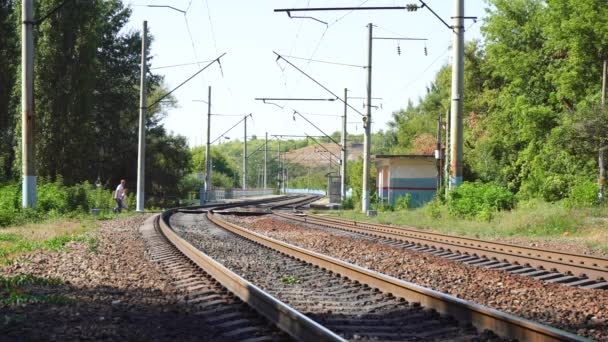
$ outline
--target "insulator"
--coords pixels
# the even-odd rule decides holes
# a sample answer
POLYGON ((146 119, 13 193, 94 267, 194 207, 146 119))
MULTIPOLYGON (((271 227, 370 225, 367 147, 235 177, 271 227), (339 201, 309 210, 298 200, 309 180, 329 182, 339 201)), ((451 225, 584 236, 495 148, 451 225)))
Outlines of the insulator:
POLYGON ((401 51, 400 46, 397 46, 397 51, 398 55, 401 55, 401 51))
POLYGON ((426 45, 424 48, 424 52, 425 56, 428 56, 428 51, 426 45))

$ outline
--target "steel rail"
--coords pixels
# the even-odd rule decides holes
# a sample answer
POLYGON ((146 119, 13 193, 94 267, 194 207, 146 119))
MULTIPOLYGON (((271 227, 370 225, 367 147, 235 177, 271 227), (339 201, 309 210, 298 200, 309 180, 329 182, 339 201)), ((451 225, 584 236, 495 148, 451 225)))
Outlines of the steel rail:
POLYGON ((537 323, 470 302, 386 275, 296 246, 270 238, 222 220, 211 212, 207 212, 207 218, 216 224, 238 235, 277 251, 339 274, 353 280, 366 284, 383 292, 392 294, 412 302, 418 302, 428 308, 434 309, 442 314, 450 315, 462 322, 471 324, 481 331, 490 330, 500 336, 515 338, 521 341, 591 341, 582 337, 551 327, 537 323))
POLYGON ((453 252, 501 260, 522 265, 549 270, 555 269, 559 272, 581 276, 597 280, 608 280, 608 259, 597 257, 521 246, 472 238, 455 236, 423 231, 413 228, 347 220, 316 215, 309 215, 302 217, 276 212, 272 212, 281 217, 299 221, 317 224, 328 227, 415 243, 423 246, 440 248, 453 252))
POLYGON ((219 282, 230 291, 284 331, 298 341, 345 341, 343 338, 263 291, 243 278, 228 269, 204 253, 176 234, 167 223, 167 218, 174 212, 170 210, 160 215, 157 219, 158 226, 163 235, 183 254, 219 282))

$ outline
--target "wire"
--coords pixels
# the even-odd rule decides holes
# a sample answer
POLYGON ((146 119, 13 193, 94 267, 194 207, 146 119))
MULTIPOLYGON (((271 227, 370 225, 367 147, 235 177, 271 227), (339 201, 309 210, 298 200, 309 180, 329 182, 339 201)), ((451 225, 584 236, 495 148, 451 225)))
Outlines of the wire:
MULTIPOLYGON (((199 61, 198 56, 193 38, 189 25, 186 14, 184 14, 184 18, 186 26, 190 41, 191 42, 195 58, 196 61, 199 61)), ((198 66, 200 67, 200 63, 198 66)))
MULTIPOLYGON (((331 26, 332 26, 340 21, 345 17, 351 14, 351 13, 355 11, 353 10, 350 11, 340 17, 330 24, 328 25, 331 26)), ((360 4, 356 7, 360 7, 362 6, 370 0, 365 0, 360 4)))
POLYGON ((195 65, 199 65, 202 63, 207 63, 213 60, 207 60, 205 61, 198 61, 196 62, 179 64, 171 65, 156 67, 149 68, 149 70, 153 70, 162 69, 172 68, 186 66, 195 65))
POLYGON ((210 10, 209 5, 209 0, 205 0, 205 2, 207 10, 208 20, 213 41, 215 50, 217 55, 218 48, 217 50, 217 43, 215 35, 211 18, 210 10))
POLYGON ((336 65, 353 67, 362 68, 366 68, 366 66, 357 65, 344 63, 334 62, 319 60, 312 59, 308 58, 292 56, 291 55, 287 55, 284 57, 289 57, 294 59, 305 60, 309 62, 315 62, 329 64, 336 65))

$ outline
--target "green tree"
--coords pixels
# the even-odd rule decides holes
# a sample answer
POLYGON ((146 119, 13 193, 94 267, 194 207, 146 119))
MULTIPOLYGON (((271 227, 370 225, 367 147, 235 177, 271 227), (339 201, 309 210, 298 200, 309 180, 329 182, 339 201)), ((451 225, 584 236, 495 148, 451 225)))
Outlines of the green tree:
POLYGON ((19 15, 16 9, 15 1, 0 1, 0 59, 3 63, 0 63, 0 143, 3 147, 0 151, 0 182, 10 180, 13 176, 12 170, 15 157, 16 136, 15 131, 18 98, 13 94, 13 90, 18 79, 17 74, 19 63, 18 35, 14 23, 19 15))

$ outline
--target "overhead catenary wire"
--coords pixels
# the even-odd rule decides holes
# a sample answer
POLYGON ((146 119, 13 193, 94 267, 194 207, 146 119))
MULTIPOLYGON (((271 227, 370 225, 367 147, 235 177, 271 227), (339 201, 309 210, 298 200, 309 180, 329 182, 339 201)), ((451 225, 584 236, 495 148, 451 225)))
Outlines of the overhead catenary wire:
POLYGON ((290 55, 285 55, 285 57, 288 57, 294 59, 304 60, 310 62, 324 63, 327 64, 352 67, 361 68, 366 68, 366 66, 352 64, 336 62, 327 61, 321 60, 317 60, 303 57, 299 57, 290 55))
POLYGON ((175 68, 179 67, 195 65, 199 65, 203 63, 207 63, 213 61, 211 60, 207 60, 203 61, 199 61, 195 62, 185 63, 170 65, 156 67, 152 67, 147 70, 157 70, 162 69, 175 68))
POLYGON ((331 94, 339 100, 357 113, 362 116, 366 116, 359 111, 355 108, 349 104, 343 99, 341 98, 326 87, 307 74, 288 60, 281 55, 276 52, 272 51, 278 56, 276 60, 282 59, 287 63, 293 67, 304 75, 318 85, 331 94))

